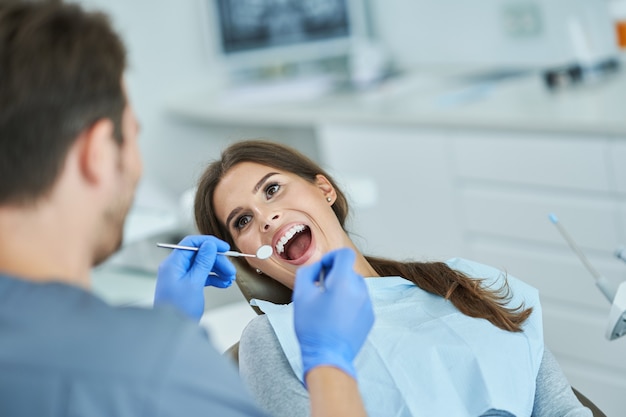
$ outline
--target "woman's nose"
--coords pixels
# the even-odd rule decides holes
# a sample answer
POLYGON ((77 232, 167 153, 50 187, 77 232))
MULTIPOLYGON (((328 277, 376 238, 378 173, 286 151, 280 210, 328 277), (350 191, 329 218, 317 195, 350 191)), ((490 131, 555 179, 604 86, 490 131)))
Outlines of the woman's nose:
POLYGON ((263 229, 265 231, 266 231, 270 230, 272 226, 279 218, 280 217, 279 214, 273 214, 273 216, 272 214, 264 224, 263 229))

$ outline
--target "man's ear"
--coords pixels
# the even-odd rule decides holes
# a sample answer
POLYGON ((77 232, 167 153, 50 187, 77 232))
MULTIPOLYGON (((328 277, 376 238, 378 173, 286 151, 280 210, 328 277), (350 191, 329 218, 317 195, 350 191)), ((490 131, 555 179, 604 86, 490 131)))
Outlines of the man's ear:
POLYGON ((114 129, 113 121, 104 118, 97 121, 81 133, 78 142, 80 147, 79 154, 81 171, 87 180, 91 182, 100 182, 111 168, 113 155, 112 150, 114 143, 113 135, 114 129))
POLYGON ((328 202, 333 203, 336 199, 336 193, 335 189, 329 180, 325 176, 321 174, 316 174, 316 183, 318 187, 322 192, 324 196, 328 202))

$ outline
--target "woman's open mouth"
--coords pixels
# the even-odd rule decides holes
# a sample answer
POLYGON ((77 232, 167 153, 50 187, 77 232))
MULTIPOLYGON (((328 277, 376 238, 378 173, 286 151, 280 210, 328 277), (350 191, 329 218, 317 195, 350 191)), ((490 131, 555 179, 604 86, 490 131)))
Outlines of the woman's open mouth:
POLYGON ((278 241, 275 245, 275 253, 283 259, 291 261, 296 260, 304 256, 311 245, 312 239, 311 231, 308 226, 302 224, 298 224, 289 228, 278 241))

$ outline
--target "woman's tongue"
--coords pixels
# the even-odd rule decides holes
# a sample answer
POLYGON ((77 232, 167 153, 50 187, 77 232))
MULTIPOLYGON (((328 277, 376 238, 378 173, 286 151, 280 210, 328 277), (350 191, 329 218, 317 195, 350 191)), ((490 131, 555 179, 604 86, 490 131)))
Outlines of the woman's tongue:
POLYGON ((305 254, 311 243, 311 235, 308 233, 298 233, 289 241, 285 247, 285 257, 289 260, 294 260, 298 259, 305 254))

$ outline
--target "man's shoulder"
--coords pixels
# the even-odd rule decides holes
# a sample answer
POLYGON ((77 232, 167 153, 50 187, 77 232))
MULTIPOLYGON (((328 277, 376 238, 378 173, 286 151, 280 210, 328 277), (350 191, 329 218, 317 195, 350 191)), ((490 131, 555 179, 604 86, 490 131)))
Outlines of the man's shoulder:
POLYGON ((42 372, 94 373, 113 377, 147 377, 156 364, 179 351, 181 344, 208 342, 208 338, 201 328, 171 309, 153 309, 133 307, 116 307, 108 304, 98 297, 82 289, 62 284, 35 284, 15 281, 9 288, 6 284, 1 288, 6 291, 0 295, 7 302, 0 305, 0 316, 4 325, 0 326, 1 339, 11 341, 2 348, 0 360, 9 361, 15 366, 21 363, 41 368, 42 372))
POLYGON ((86 415, 135 415, 139 414, 160 415, 218 415, 227 416, 260 415, 241 383, 234 367, 213 348, 204 329, 169 308, 148 309, 131 307, 121 308, 109 305, 89 292, 77 288, 61 285, 40 286, 17 282, 7 286, 5 280, 0 285, 0 306, 0 386, 5 390, 0 396, 0 410, 27 409, 38 410, 20 415, 38 415, 42 409, 51 414, 55 406, 64 409, 56 415, 64 415, 65 407, 72 407, 86 415), (38 401, 32 408, 25 392, 38 401))

